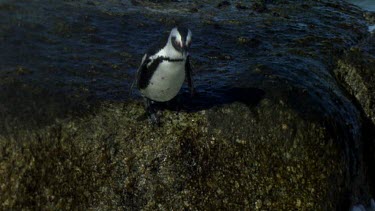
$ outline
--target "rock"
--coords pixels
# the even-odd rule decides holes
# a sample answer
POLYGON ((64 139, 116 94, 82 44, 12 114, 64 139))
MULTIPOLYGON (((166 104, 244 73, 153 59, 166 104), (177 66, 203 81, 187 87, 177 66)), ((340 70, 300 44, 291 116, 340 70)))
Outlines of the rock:
POLYGON ((230 6, 232 4, 228 1, 224 1, 220 2, 217 6, 217 8, 221 8, 219 9, 230 6))
MULTIPOLYGON (((364 119, 364 125, 363 138, 365 146, 364 156, 367 163, 368 172, 371 174, 370 178, 375 178, 375 170, 373 167, 375 164, 375 157, 374 153, 375 147, 375 83, 375 35, 371 35, 358 45, 353 47, 337 60, 337 67, 333 70, 338 80, 347 91, 349 95, 353 97, 363 113, 364 119)), ((371 179, 370 181, 372 185, 371 188, 374 193, 375 189, 375 180, 371 179)))
POLYGON ((263 0, 259 1, 256 1, 255 4, 254 2, 251 8, 255 11, 259 13, 266 12, 268 10, 267 7, 266 2, 263 0))
POLYGON ((371 35, 368 39, 359 45, 360 46, 353 47, 343 56, 338 60, 338 65, 334 72, 337 78, 351 95, 356 98, 363 109, 367 117, 375 124, 375 55, 375 36, 371 35))
POLYGON ((364 16, 369 23, 371 24, 375 24, 375 12, 372 12, 368 11, 364 13, 364 16))
POLYGON ((245 5, 241 2, 237 2, 236 4, 236 8, 240 10, 245 10, 249 9, 249 7, 245 5))
MULTIPOLYGON (((23 207, 33 201, 44 206, 59 208, 94 206, 100 208, 114 208, 120 204, 130 209, 158 209, 158 204, 162 204, 165 209, 200 208, 210 207, 234 209, 239 208, 264 208, 295 207, 297 199, 315 204, 314 208, 335 207, 334 203, 326 200, 331 190, 339 190, 347 181, 341 169, 346 166, 345 159, 336 160, 341 153, 324 129, 315 123, 307 123, 295 113, 282 106, 263 101, 251 112, 249 107, 241 103, 237 103, 209 110, 205 116, 199 113, 181 113, 177 115, 170 111, 163 111, 163 125, 160 129, 151 127, 147 121, 137 122, 137 117, 143 114, 142 104, 104 104, 94 114, 78 120, 64 122, 42 130, 24 134, 15 141, 0 139, 0 147, 6 156, 1 162, 3 179, 10 178, 9 182, 1 181, 4 185, 0 199, 12 199, 6 207, 23 207), (282 129, 282 122, 287 122, 300 128, 282 129), (32 193, 38 193, 38 199, 27 197, 32 193), (267 198, 270 203, 262 203, 259 197, 267 198), (284 166, 294 166, 296 171, 290 171, 284 166), (216 198, 227 197, 228 204, 216 198), (237 126, 239 122, 247 122, 243 128, 237 126), (241 143, 236 142, 235 137, 246 141, 241 143), (316 191, 325 196, 316 198, 316 191), (289 152, 290 156, 284 157, 284 151, 289 152), (212 200, 201 200, 207 195, 212 200), (65 194, 76 196, 71 198, 64 197, 65 194), (36 178, 43 178, 42 182, 36 178)), ((301 208, 310 206, 302 203, 301 208)))

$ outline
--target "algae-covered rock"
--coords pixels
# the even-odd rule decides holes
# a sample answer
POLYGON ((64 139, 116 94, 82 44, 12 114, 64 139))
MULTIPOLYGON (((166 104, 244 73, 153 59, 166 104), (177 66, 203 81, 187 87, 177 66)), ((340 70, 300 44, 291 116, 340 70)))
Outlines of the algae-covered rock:
POLYGON ((23 138, 15 140, 10 137, 2 137, 0 143, 2 158, 0 162, 1 201, 3 208, 26 208, 35 209, 39 207, 54 209, 89 208, 111 209, 122 207, 128 210, 143 209, 147 210, 216 209, 263 209, 332 209, 340 207, 342 196, 340 192, 347 190, 350 182, 346 170, 348 163, 331 135, 318 123, 304 121, 294 112, 282 105, 272 104, 264 99, 257 107, 251 108, 241 103, 236 103, 195 113, 177 113, 169 111, 163 111, 163 126, 155 129, 146 121, 136 120, 144 113, 141 104, 105 104, 94 114, 78 120, 58 123, 54 126, 38 131, 22 134, 23 138))
POLYGON ((352 48, 343 56, 339 59, 337 67, 334 72, 338 79, 345 87, 348 92, 357 99, 367 116, 375 125, 375 43, 375 38, 372 34, 369 38, 364 41, 359 45, 352 48))
POLYGON ((19 132, 17 138, 6 136, 0 138, 1 162, 0 180, 2 193, 0 200, 4 209, 13 208, 36 208, 64 209, 81 208, 138 210, 223 209, 315 209, 324 210, 341 209, 347 206, 345 194, 352 188, 350 169, 352 165, 350 155, 342 151, 345 147, 337 141, 338 133, 344 143, 347 134, 327 128, 320 122, 312 121, 308 122, 282 102, 276 103, 263 98, 254 106, 238 102, 192 113, 163 110, 162 127, 153 127, 147 120, 139 121, 144 112, 142 103, 106 103, 98 107, 95 113, 82 118, 55 123, 53 126, 31 132, 19 132))
POLYGON ((375 163, 375 152, 374 154, 375 146, 375 38, 373 35, 369 35, 369 37, 356 46, 353 47, 337 60, 337 67, 333 70, 338 80, 352 97, 363 113, 364 118, 363 125, 364 123, 363 131, 364 153, 365 162, 367 163, 368 169, 372 192, 375 192, 375 171, 374 167, 375 163))

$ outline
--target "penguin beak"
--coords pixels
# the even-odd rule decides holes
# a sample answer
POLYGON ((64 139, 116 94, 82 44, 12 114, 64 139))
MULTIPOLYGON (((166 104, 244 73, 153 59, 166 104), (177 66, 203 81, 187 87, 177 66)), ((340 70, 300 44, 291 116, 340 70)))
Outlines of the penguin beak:
POLYGON ((183 52, 186 52, 188 49, 186 45, 183 45, 182 48, 183 52))
POLYGON ((183 52, 185 52, 189 49, 188 48, 185 42, 181 44, 181 48, 183 52))

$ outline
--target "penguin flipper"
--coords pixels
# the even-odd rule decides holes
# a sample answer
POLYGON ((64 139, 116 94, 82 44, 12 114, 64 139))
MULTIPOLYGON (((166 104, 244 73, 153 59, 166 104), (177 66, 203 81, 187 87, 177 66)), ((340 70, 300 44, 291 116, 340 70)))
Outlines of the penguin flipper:
POLYGON ((143 59, 143 61, 137 72, 137 85, 138 89, 142 89, 146 88, 149 84, 151 78, 159 65, 164 59, 164 57, 158 57, 155 59, 151 59, 147 58, 147 54, 146 54, 143 59))
POLYGON ((147 64, 149 60, 147 59, 148 55, 146 54, 145 54, 142 59, 141 63, 138 69, 137 70, 136 74, 136 78, 133 84, 133 85, 136 84, 138 89, 140 88, 140 84, 142 79, 142 75, 146 72, 147 72, 147 64))
POLYGON ((190 61, 190 56, 187 56, 186 62, 185 65, 185 72, 189 88, 191 96, 195 95, 194 94, 194 86, 192 78, 192 69, 190 61))
POLYGON ((133 90, 135 85, 137 85, 137 88, 139 88, 139 83, 142 71, 145 71, 145 68, 147 68, 147 63, 146 61, 147 55, 146 53, 143 57, 140 65, 136 72, 136 76, 132 83, 130 87, 130 88, 129 92, 131 96, 133 92, 133 90))

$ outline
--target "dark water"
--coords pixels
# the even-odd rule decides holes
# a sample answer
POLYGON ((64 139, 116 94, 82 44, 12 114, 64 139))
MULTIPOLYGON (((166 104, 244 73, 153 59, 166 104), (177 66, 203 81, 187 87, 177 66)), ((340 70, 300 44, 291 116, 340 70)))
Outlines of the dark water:
MULTIPOLYGON (((244 96, 262 93, 277 98, 286 98, 297 109, 303 108, 303 113, 326 112, 330 113, 341 112, 345 115, 353 109, 349 104, 336 109, 337 99, 342 97, 335 79, 327 69, 331 63, 328 56, 334 51, 349 47, 357 42, 363 29, 361 24, 349 14, 343 15, 313 1, 308 4, 301 2, 294 4, 269 4, 267 12, 259 12, 251 10, 249 5, 244 4, 242 8, 236 7, 234 3, 227 7, 218 7, 220 1, 201 2, 197 1, 184 1, 168 3, 147 3, 140 1, 113 0, 113 1, 1 1, 0 6, 0 84, 3 90, 10 84, 28 84, 24 90, 28 90, 30 86, 67 96, 84 96, 92 99, 126 101, 129 97, 129 89, 143 54, 149 46, 176 25, 186 25, 193 31, 193 43, 191 52, 195 74, 194 79, 198 94, 192 106, 199 109, 222 102, 232 101, 232 90, 242 90, 244 96), (317 105, 314 112, 305 112, 312 109, 299 105, 309 101, 317 105), (293 97, 297 91, 308 95, 300 94, 300 98, 293 97), (353 26, 355 30, 348 29, 353 26)), ((0 101, 7 106, 30 104, 22 101, 24 93, 19 94, 19 100, 14 102, 8 100, 14 89, 8 89, 7 94, 0 94, 0 101)), ((67 107, 62 103, 58 107, 67 107)))
MULTIPOLYGON (((279 25, 273 25, 271 17, 269 26, 264 24, 264 18, 259 18, 255 15, 248 20, 248 13, 241 13, 230 11, 216 11, 205 17, 203 13, 194 13, 178 10, 174 8, 158 8, 146 9, 140 6, 134 6, 128 1, 112 1, 108 3, 104 1, 16 1, 3 1, 0 6, 1 72, 1 78, 12 77, 15 73, 17 79, 32 82, 49 89, 90 94, 100 98, 111 99, 123 99, 126 94, 142 55, 151 43, 159 39, 162 33, 166 32, 177 22, 190 26, 194 34, 194 44, 191 50, 200 76, 196 78, 198 87, 213 89, 210 83, 224 87, 238 79, 239 73, 267 58, 267 54, 278 54, 276 47, 287 40, 295 39, 306 31, 309 24, 322 24, 313 19, 301 19, 299 24, 293 21, 279 25), (248 51, 238 44, 237 38, 242 36, 247 39, 248 51), (295 30, 287 35, 280 33, 285 28, 295 30), (219 79, 212 81, 217 75, 221 75, 219 79)), ((287 71, 281 75, 288 77, 294 77, 286 65, 279 71, 287 71)), ((317 62, 304 60, 308 65, 319 66, 317 62)), ((183 7, 189 8, 189 3, 179 3, 178 8, 183 7)), ((207 7, 202 11, 208 11, 213 8, 207 7)), ((335 34, 327 34, 328 38, 335 34)), ((276 58, 274 66, 278 63, 276 58)), ((300 60, 296 56, 295 61, 300 60)))
MULTIPOLYGON (((49 89, 71 92, 86 93, 99 98, 110 99, 124 99, 133 80, 135 71, 143 54, 151 43, 158 40, 161 35, 169 30, 174 24, 161 23, 158 18, 168 18, 163 10, 144 11, 144 8, 132 6, 128 1, 119 1, 107 5, 105 1, 95 2, 78 1, 73 2, 67 1, 58 1, 48 4, 44 1, 22 2, 15 3, 11 1, 1 4, 1 49, 0 53, 1 63, 1 78, 15 77, 19 80, 35 83, 49 89)), ((197 35, 192 52, 202 48, 202 44, 218 48, 222 48, 225 44, 216 39, 199 40, 197 35)), ((201 57, 200 62, 207 62, 208 58, 220 56, 214 49, 210 51, 204 50, 207 58, 201 57)), ((175 14, 176 20, 187 15, 180 12, 175 14)), ((193 29, 194 33, 202 33, 208 35, 212 32, 206 32, 193 29)), ((226 64, 218 60, 217 66, 222 66, 226 64)), ((208 72, 214 72, 209 68, 203 68, 208 72)))
MULTIPOLYGON (((135 72, 143 54, 152 43, 157 41, 163 33, 168 32, 177 22, 186 25, 190 25, 195 35, 193 48, 191 52, 195 59, 195 66, 199 68, 199 77, 195 77, 195 83, 200 90, 212 90, 212 84, 216 88, 225 87, 227 82, 237 80, 233 73, 243 68, 243 61, 248 60, 245 54, 232 54, 237 47, 235 42, 225 39, 231 37, 237 39, 231 34, 232 28, 222 29, 215 34, 214 26, 200 26, 200 15, 192 14, 193 21, 188 19, 189 13, 171 8, 164 9, 154 8, 150 9, 134 6, 128 1, 117 1, 108 4, 104 1, 95 2, 77 1, 57 1, 47 5, 45 1, 21 2, 15 3, 10 1, 1 5, 1 37, 2 38, 0 56, 2 60, 0 68, 2 78, 15 78, 20 81, 35 84, 50 90, 71 94, 88 95, 96 98, 108 100, 123 100, 127 98, 129 89, 134 77, 135 72), (221 75, 219 80, 211 81, 218 75, 217 71, 221 75), (174 21, 168 22, 170 18, 169 14, 173 14, 174 21)), ((211 17, 219 21, 220 17, 211 17)), ((270 44, 263 46, 269 48, 270 44)))
POLYGON ((133 39, 134 26, 125 17, 106 15, 93 6, 80 7, 77 2, 73 7, 68 1, 57 1, 49 4, 45 1, 22 2, 3 4, 1 8, 1 37, 2 41, 0 54, 1 60, 1 70, 2 78, 19 70, 18 79, 32 82, 47 88, 63 90, 67 92, 75 91, 82 92, 89 92, 100 97, 117 97, 119 90, 124 90, 128 85, 128 81, 124 80, 132 72, 135 65, 131 59, 125 58, 129 54, 136 54, 140 53, 137 48, 132 47, 129 39, 133 39), (109 86, 115 90, 108 90, 109 86))

